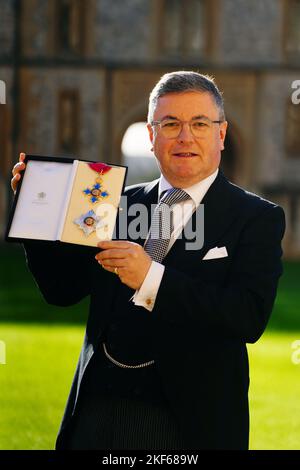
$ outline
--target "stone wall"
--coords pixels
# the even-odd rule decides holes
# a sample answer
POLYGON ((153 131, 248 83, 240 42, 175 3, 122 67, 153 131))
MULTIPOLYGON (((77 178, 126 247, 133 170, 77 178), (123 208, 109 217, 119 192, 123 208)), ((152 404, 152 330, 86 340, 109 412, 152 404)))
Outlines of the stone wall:
POLYGON ((218 62, 222 64, 239 65, 270 65, 280 63, 282 52, 282 35, 283 31, 282 12, 282 2, 278 0, 224 0, 220 2, 219 21, 220 30, 217 32, 219 38, 218 45, 218 62))
POLYGON ((274 73, 265 73, 261 78, 259 84, 259 108, 257 108, 257 138, 259 147, 258 151, 260 158, 257 164, 256 178, 259 183, 265 185, 275 184, 284 182, 287 186, 291 185, 300 185, 300 158, 288 158, 285 147, 286 117, 286 106, 294 90, 290 87, 293 81, 300 78, 300 73, 282 72, 274 73))
POLYGON ((147 61, 149 57, 149 53, 151 45, 151 8, 153 2, 142 0, 113 0, 98 0, 96 3, 96 14, 94 19, 95 43, 95 48, 94 53, 95 57, 100 57, 110 61, 122 63, 128 61, 147 61))
POLYGON ((79 150, 81 158, 95 160, 103 159, 103 149, 105 134, 105 72, 100 70, 94 71, 81 70, 69 68, 51 69, 40 69, 23 69, 21 75, 22 87, 22 125, 20 146, 28 153, 51 154, 57 154, 58 118, 58 98, 60 90, 78 90, 80 95, 80 103, 79 150))

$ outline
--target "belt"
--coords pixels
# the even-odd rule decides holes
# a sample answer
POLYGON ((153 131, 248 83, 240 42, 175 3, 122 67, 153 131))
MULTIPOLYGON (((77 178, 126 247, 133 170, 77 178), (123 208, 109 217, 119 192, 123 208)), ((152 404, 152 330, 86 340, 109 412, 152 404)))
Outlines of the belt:
POLYGON ((154 364, 155 361, 153 360, 140 364, 135 365, 131 365, 123 364, 113 358, 110 355, 107 351, 105 343, 103 343, 103 346, 104 352, 106 356, 111 362, 120 367, 125 368, 133 368, 133 369, 146 367, 151 365, 154 364))

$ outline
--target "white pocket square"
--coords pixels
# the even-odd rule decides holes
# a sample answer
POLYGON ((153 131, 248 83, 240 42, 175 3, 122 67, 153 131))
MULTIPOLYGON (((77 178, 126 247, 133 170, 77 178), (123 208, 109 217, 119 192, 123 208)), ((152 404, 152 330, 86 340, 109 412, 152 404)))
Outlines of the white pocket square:
POLYGON ((209 250, 203 258, 203 260, 217 259, 218 258, 228 257, 228 253, 226 248, 225 246, 223 247, 216 247, 209 250))

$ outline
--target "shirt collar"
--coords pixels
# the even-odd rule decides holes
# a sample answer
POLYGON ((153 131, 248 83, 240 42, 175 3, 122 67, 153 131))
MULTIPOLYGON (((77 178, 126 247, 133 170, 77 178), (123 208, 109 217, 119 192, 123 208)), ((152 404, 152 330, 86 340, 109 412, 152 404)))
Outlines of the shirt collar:
MULTIPOLYGON (((218 174, 219 168, 215 172, 199 182, 187 188, 184 188, 184 191, 189 194, 191 198, 194 202, 197 207, 200 204, 202 200, 209 188, 216 178, 218 174)), ((162 174, 161 174, 159 182, 159 200, 161 197, 162 193, 172 188, 170 184, 162 174)))

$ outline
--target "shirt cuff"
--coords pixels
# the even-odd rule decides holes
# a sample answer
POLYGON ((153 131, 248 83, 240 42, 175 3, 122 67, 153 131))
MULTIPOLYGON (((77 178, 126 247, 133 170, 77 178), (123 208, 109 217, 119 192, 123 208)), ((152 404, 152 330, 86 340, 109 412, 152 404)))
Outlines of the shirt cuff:
POLYGON ((157 262, 152 261, 151 265, 142 285, 141 285, 140 289, 136 291, 132 298, 133 303, 138 306, 142 306, 146 309, 151 312, 153 310, 156 298, 165 269, 165 266, 157 262))

